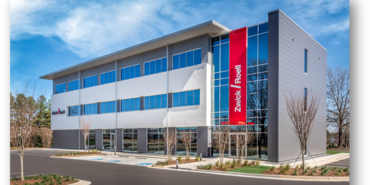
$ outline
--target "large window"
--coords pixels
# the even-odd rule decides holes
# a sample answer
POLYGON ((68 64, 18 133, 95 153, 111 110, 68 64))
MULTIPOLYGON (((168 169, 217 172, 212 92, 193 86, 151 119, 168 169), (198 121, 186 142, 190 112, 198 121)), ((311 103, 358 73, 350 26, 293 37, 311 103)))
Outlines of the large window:
POLYGON ((95 76, 92 76, 84 78, 83 85, 84 88, 95 86, 97 85, 97 75, 93 75, 95 76))
POLYGON ((121 110, 122 112, 127 111, 141 110, 140 109, 140 98, 133 98, 129 99, 121 100, 121 110))
POLYGON ((101 76, 101 85, 114 82, 116 81, 116 71, 109 71, 111 72, 102 73, 101 76))
POLYGON ((144 109, 149 109, 166 108, 167 106, 167 94, 159 94, 161 95, 146 96, 144 99, 144 109))
POLYGON ((186 140, 190 139, 190 146, 188 146, 188 151, 190 156, 197 156, 197 128, 195 127, 185 127, 181 128, 177 128, 177 138, 176 155, 180 155, 185 156, 186 154, 186 146, 183 142, 184 139, 185 143, 187 142, 186 140))
POLYGON ((173 107, 184 106, 199 105, 200 103, 200 91, 199 89, 197 90, 186 91, 173 93, 173 107))
POLYGON ((61 83, 63 84, 59 84, 55 86, 55 94, 62 93, 62 92, 66 92, 66 83, 61 83))
POLYGON ((84 109, 83 111, 84 115, 97 114, 97 103, 92 103, 94 104, 89 104, 83 105, 83 109, 84 109))
POLYGON ((78 90, 80 86, 79 82, 81 81, 79 80, 76 80, 68 82, 68 91, 78 90))
POLYGON ((191 66, 200 64, 201 62, 201 49, 197 49, 193 50, 177 54, 173 55, 173 69, 177 69, 191 66))
POLYGON ((148 128, 147 131, 147 152, 149 153, 160 154, 164 154, 164 147, 163 134, 164 128, 148 128))
POLYGON ((127 67, 121 69, 121 80, 125 80, 133 78, 140 77, 140 64, 136 64, 138 65, 135 65, 127 67))
POLYGON ((305 59, 304 59, 305 61, 304 66, 304 70, 306 74, 307 72, 307 57, 308 51, 306 48, 304 52, 305 52, 305 59))
POLYGON ((147 75, 158 73, 162 72, 167 71, 167 58, 160 58, 162 59, 158 59, 147 62, 144 63, 144 74, 147 75))
POLYGON ((137 129, 123 129, 123 151, 126 152, 137 152, 137 129))
POLYGON ((100 109, 100 113, 109 113, 116 112, 116 101, 110 101, 108 102, 104 102, 100 103, 101 105, 100 109))
POLYGON ((95 130, 90 130, 90 131, 86 140, 86 145, 87 149, 96 149, 96 143, 95 145, 96 139, 95 134, 95 130))
POLYGON ((72 106, 68 107, 68 116, 76 116, 80 115, 80 106, 78 105, 76 106, 72 106))

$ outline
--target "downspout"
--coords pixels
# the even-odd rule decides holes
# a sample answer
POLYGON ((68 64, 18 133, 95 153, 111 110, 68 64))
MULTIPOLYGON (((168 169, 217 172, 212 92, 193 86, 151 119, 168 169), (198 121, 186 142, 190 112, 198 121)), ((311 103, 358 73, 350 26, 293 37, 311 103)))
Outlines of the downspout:
POLYGON ((81 133, 80 128, 80 121, 82 112, 81 110, 80 95, 81 85, 80 72, 80 68, 78 72, 79 86, 79 96, 78 100, 79 98, 79 104, 78 102, 79 108, 79 113, 80 111, 79 116, 79 121, 78 119, 79 128, 79 151, 80 149, 80 143, 81 145, 80 140, 80 131, 81 133))
POLYGON ((115 75, 116 73, 115 78, 115 102, 116 106, 115 109, 116 109, 115 114, 115 126, 116 124, 115 133, 115 138, 114 145, 115 149, 114 150, 116 156, 117 144, 117 134, 118 136, 117 129, 117 110, 118 112, 117 107, 118 103, 117 102, 117 83, 118 77, 117 79, 118 75, 117 77, 118 72, 117 69, 117 65, 116 54, 115 57, 115 75))

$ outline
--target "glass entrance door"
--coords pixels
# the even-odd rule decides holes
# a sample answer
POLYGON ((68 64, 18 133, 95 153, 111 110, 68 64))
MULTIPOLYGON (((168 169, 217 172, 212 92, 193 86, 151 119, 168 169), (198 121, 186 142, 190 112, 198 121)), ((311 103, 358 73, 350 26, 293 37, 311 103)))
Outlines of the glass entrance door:
POLYGON ((103 130, 103 149, 106 150, 114 150, 115 142, 115 130, 113 129, 109 129, 111 130, 103 130))
POLYGON ((230 148, 229 152, 229 156, 234 156, 238 157, 241 156, 245 157, 245 151, 246 149, 245 144, 246 134, 244 133, 233 133, 229 135, 229 148, 230 148))

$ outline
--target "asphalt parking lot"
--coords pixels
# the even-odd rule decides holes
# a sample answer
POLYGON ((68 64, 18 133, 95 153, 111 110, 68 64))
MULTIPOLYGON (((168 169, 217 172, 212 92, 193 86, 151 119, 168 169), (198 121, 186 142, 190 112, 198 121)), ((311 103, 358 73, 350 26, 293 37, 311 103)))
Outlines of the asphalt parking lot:
POLYGON ((347 159, 341 160, 336 162, 330 163, 324 166, 337 167, 345 168, 348 167, 349 169, 350 165, 350 160, 349 158, 347 159))
MULTIPOLYGON (((56 153, 63 153, 63 151, 44 151, 40 150, 36 151, 28 150, 24 158, 24 167, 25 175, 48 174, 70 175, 79 179, 90 181, 94 184, 143 184, 180 185, 184 184, 188 185, 190 183, 195 185, 214 184, 228 184, 232 183, 237 184, 255 184, 294 185, 298 183, 301 185, 316 184, 322 185, 327 184, 340 185, 349 184, 349 182, 314 182, 302 181, 280 180, 262 179, 258 178, 242 177, 229 176, 221 175, 171 170, 165 170, 149 168, 135 165, 128 165, 105 162, 97 162, 89 160, 74 160, 58 158, 50 158, 48 157, 56 153)), ((17 152, 11 151, 11 175, 12 177, 20 175, 20 161, 17 152)))

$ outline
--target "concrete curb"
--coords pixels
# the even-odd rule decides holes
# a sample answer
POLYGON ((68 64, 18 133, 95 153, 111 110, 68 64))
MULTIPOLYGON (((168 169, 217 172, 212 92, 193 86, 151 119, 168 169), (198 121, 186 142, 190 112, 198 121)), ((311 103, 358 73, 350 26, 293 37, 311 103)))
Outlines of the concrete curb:
POLYGON ((80 179, 76 179, 80 181, 77 182, 70 185, 89 185, 92 183, 89 181, 82 180, 80 179))
POLYGON ((196 172, 208 173, 213 174, 231 175, 235 175, 248 177, 263 178, 275 179, 280 180, 288 180, 307 181, 350 181, 350 177, 343 177, 323 176, 300 176, 280 175, 274 175, 254 174, 245 173, 229 172, 225 172, 217 171, 205 170, 191 169, 191 171, 196 172))

